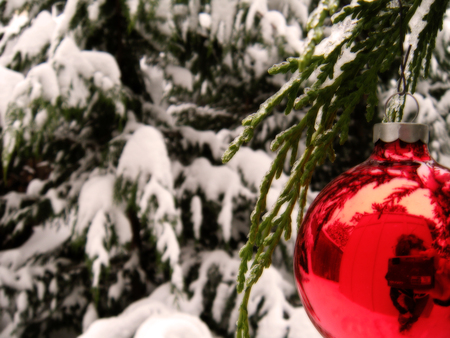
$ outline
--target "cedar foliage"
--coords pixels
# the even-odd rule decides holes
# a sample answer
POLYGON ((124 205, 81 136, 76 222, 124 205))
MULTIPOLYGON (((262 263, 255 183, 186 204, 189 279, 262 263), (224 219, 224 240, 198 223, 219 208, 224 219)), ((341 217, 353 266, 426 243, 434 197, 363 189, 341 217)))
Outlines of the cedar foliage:
MULTIPOLYGON (((271 144, 271 150, 278 153, 261 184, 259 197, 251 217, 251 226, 247 243, 240 251, 241 262, 238 278, 238 292, 244 291, 244 297, 241 305, 237 337, 249 337, 247 305, 252 287, 262 275, 264 269, 271 265, 273 253, 283 234, 286 241, 290 238, 292 231, 292 213, 296 204, 300 205, 296 227, 301 225, 306 202, 306 196, 315 168, 324 163, 327 157, 333 162, 336 158, 333 143, 337 137, 341 145, 347 140, 351 115, 358 103, 364 98, 366 106, 366 120, 372 121, 378 103, 378 75, 391 69, 393 61, 399 57, 398 51, 404 42, 403 32, 407 31, 408 25, 419 7, 429 7, 427 13, 418 20, 425 21, 424 27, 417 28, 413 26, 411 36, 417 37, 417 42, 411 50, 411 54, 400 55, 402 65, 407 69, 403 85, 405 92, 414 92, 421 75, 428 76, 437 35, 443 24, 444 14, 441 8, 447 8, 449 1, 411 1, 394 4, 390 1, 358 1, 342 8, 338 13, 334 14, 337 6, 335 2, 324 0, 310 17, 308 24, 310 38, 308 47, 300 57, 292 57, 270 69, 269 73, 274 74, 291 72, 295 73, 281 89, 262 104, 256 113, 250 115, 241 122, 245 129, 231 144, 223 156, 223 163, 228 162, 243 144, 250 141, 258 126, 283 99, 287 99, 285 114, 308 107, 308 111, 299 123, 278 134, 271 144), (290 157, 289 179, 272 208, 266 212, 266 198, 273 179, 277 179, 283 170, 288 153, 290 157), (327 14, 332 15, 332 23, 335 31, 316 48, 317 34, 327 14), (298 158, 298 145, 303 134, 306 134, 306 148, 298 158), (312 77, 312 86, 300 89, 301 85, 312 77), (248 276, 246 276, 250 261, 252 261, 248 276), (337 32, 341 33, 336 37, 332 34, 337 32)), ((402 121, 405 96, 401 94, 402 102, 387 112, 390 121, 402 121)))

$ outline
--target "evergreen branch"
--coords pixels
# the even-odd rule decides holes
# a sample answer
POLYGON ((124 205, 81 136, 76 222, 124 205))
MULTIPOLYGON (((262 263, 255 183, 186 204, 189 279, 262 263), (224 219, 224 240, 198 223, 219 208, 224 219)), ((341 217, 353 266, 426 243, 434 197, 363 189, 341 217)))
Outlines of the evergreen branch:
MULTIPOLYGON (((315 168, 328 158, 333 161, 335 157, 333 144, 337 137, 342 145, 347 139, 351 115, 356 105, 364 99, 367 106, 366 120, 371 121, 378 103, 377 91, 378 75, 390 69, 394 60, 401 58, 398 52, 402 37, 415 13, 422 4, 422 0, 416 0, 403 4, 400 19, 400 7, 394 7, 389 0, 371 2, 360 1, 344 8, 332 18, 333 24, 331 35, 318 44, 321 38, 321 27, 327 15, 331 13, 330 2, 322 1, 310 17, 308 39, 304 52, 299 58, 290 58, 285 62, 274 66, 268 71, 272 74, 292 72, 296 74, 273 96, 263 103, 258 111, 243 121, 244 131, 232 143, 222 158, 225 164, 238 151, 241 145, 250 141, 256 128, 283 99, 287 98, 285 113, 309 107, 307 112, 299 123, 280 133, 271 144, 271 150, 278 152, 260 187, 260 194, 251 217, 251 225, 248 241, 240 251, 241 264, 238 276, 238 292, 246 291, 240 309, 237 337, 248 337, 248 303, 252 286, 258 281, 264 269, 271 265, 272 256, 283 232, 286 240, 291 237, 291 216, 297 201, 300 209, 297 220, 297 229, 302 222, 308 188, 315 168), (290 164, 291 170, 289 178, 274 205, 264 214, 267 195, 274 177, 278 178, 282 173, 289 149, 291 152, 290 164), (306 130, 306 150, 296 161, 299 142, 306 130), (298 97, 298 92, 305 81, 311 79, 315 82, 298 97), (256 251, 248 276, 248 266, 253 257, 254 247, 256 251)), ((411 75, 407 77, 405 87, 414 89, 421 71, 419 65, 424 64, 427 72, 438 29, 442 24, 443 12, 438 13, 437 8, 445 8, 449 0, 435 0, 426 17, 427 23, 418 35, 419 42, 411 55, 411 75)), ((395 104, 388 112, 392 121, 401 121, 404 102, 395 104)))
POLYGON ((306 204, 307 198, 306 200, 307 194, 307 190, 308 192, 309 185, 303 187, 302 188, 299 200, 299 204, 300 208, 297 219, 297 231, 300 231, 300 227, 303 221, 304 212, 306 204))
POLYGON ((226 163, 231 160, 235 153, 239 150, 241 145, 250 141, 253 136, 254 130, 272 111, 274 107, 280 104, 283 99, 292 89, 298 88, 296 84, 300 81, 301 77, 293 77, 289 82, 282 86, 282 88, 275 94, 261 105, 257 112, 249 116, 241 122, 244 127, 245 127, 243 132, 231 143, 226 151, 222 157, 222 162, 226 163))

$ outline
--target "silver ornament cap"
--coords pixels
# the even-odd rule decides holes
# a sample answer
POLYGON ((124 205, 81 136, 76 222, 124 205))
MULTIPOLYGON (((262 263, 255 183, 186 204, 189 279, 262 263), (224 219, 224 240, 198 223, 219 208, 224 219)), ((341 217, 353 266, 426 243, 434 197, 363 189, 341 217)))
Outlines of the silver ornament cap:
POLYGON ((409 143, 413 143, 419 141, 419 140, 428 145, 429 135, 429 130, 428 125, 416 123, 389 122, 387 123, 378 123, 374 125, 373 134, 373 142, 375 143, 380 140, 387 143, 392 142, 398 139, 405 142, 409 143))

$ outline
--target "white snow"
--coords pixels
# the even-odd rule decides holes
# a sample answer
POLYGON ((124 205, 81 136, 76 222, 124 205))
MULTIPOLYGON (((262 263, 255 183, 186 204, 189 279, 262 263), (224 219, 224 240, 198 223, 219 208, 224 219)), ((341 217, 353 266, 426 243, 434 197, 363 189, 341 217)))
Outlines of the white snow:
POLYGON ((266 48, 261 44, 255 44, 247 47, 244 57, 244 63, 247 68, 253 70, 256 78, 259 78, 265 74, 266 74, 267 70, 273 62, 269 56, 269 52, 267 48, 266 48))
POLYGON ((310 4, 310 1, 306 0, 290 0, 286 2, 288 2, 290 6, 290 8, 294 13, 295 15, 303 25, 304 26, 305 26, 308 18, 308 8, 310 4))
POLYGON ((188 144, 197 145, 201 148, 208 144, 214 158, 219 160, 226 149, 226 145, 220 141, 214 132, 209 130, 207 131, 199 131, 189 126, 183 126, 179 128, 180 133, 183 135, 182 144, 186 149, 188 144))
POLYGON ((0 265, 0 285, 4 285, 12 289, 19 290, 33 290, 33 282, 31 273, 29 267, 24 267, 16 271, 13 271, 7 268, 0 265))
POLYGON ((8 306, 9 306, 10 302, 9 298, 6 294, 5 290, 3 289, 1 289, 0 292, 0 305, 3 309, 4 308, 8 306))
POLYGON ((9 17, 13 12, 21 8, 27 1, 28 0, 9 0, 7 2, 6 0, 6 5, 5 12, 2 14, 6 17, 9 17))
POLYGON ((16 329, 14 322, 10 322, 1 332, 0 334, 0 338, 12 338, 14 333, 16 329))
POLYGON ((314 51, 314 55, 323 55, 326 57, 339 45, 346 39, 349 38, 355 25, 357 24, 358 20, 347 17, 343 21, 336 24, 332 26, 330 35, 324 39, 316 46, 314 51))
POLYGON ((176 208, 172 188, 173 181, 170 163, 162 136, 159 131, 152 127, 140 125, 129 139, 119 160, 118 175, 123 175, 130 180, 135 180, 139 178, 138 193, 139 217, 142 217, 145 213, 154 234, 157 239, 157 246, 162 255, 162 259, 169 261, 173 270, 172 279, 173 284, 180 288, 182 287, 182 278, 177 275, 179 254, 180 249, 175 235, 181 233, 182 227, 179 216, 179 212, 176 208), (150 208, 151 197, 156 197, 157 208, 150 208))
MULTIPOLYGON (((263 274, 260 280, 253 288, 248 308, 250 316, 255 315, 261 300, 265 299, 258 314, 266 313, 261 320, 259 328, 254 337, 259 338, 283 338, 289 333, 289 338, 315 338, 320 336, 308 319, 303 308, 294 308, 287 302, 286 297, 296 292, 294 286, 283 277, 274 267, 269 267, 263 274), (283 318, 286 313, 289 319, 283 318)), ((204 252, 198 278, 189 286, 193 294, 192 298, 181 304, 182 311, 198 316, 203 310, 203 290, 208 280, 208 275, 213 267, 217 268, 217 272, 223 277, 218 287, 213 303, 212 313, 215 320, 220 321, 223 315, 223 311, 229 298, 235 290, 237 273, 239 268, 240 261, 229 256, 226 252, 219 250, 204 252)), ((239 306, 243 294, 239 294, 230 318, 228 328, 230 333, 235 332, 239 306)), ((162 293, 161 297, 165 297, 162 293)))
POLYGON ((202 204, 201 200, 199 196, 195 195, 192 199, 190 205, 191 217, 191 221, 193 225, 194 235, 196 239, 200 239, 200 229, 203 219, 202 208, 202 204))
POLYGON ((423 19, 429 12, 431 5, 435 1, 431 0, 423 0, 420 4, 416 11, 409 21, 410 34, 407 35, 405 39, 405 45, 407 49, 411 44, 411 49, 406 65, 405 73, 407 80, 411 76, 410 69, 410 63, 412 60, 418 43, 418 39, 419 35, 425 27, 427 23, 423 19))
MULTIPOLYGON (((242 147, 226 165, 230 167, 236 172, 239 172, 242 180, 246 185, 249 188, 253 191, 257 190, 264 177, 270 168, 272 160, 270 156, 265 152, 261 150, 257 150, 255 151, 247 147, 242 147)), ((269 210, 271 206, 274 205, 282 188, 287 181, 287 177, 283 172, 279 179, 274 179, 272 182, 271 187, 267 196, 267 207, 269 210)))
POLYGON ((26 311, 28 307, 28 299, 27 294, 25 291, 21 291, 23 292, 20 292, 16 300, 16 304, 17 310, 19 313, 22 313, 26 311))
POLYGON ((94 217, 88 230, 86 238, 87 238, 85 249, 86 254, 93 260, 92 265, 92 270, 93 274, 92 281, 92 287, 98 287, 99 283, 100 275, 102 266, 106 267, 109 266, 109 253, 104 245, 110 235, 108 232, 107 223, 106 219, 105 214, 102 210, 99 210, 94 217))
POLYGON ((50 309, 51 311, 55 311, 56 309, 57 303, 57 299, 55 298, 54 297, 51 301, 50 305, 50 309))
POLYGON ((140 67, 143 73, 144 77, 145 86, 147 91, 150 95, 154 104, 158 106, 160 105, 162 100, 164 96, 164 88, 166 85, 166 81, 164 77, 164 72, 162 68, 156 65, 148 65, 144 56, 140 61, 140 67))
POLYGON ((51 294, 56 295, 58 290, 57 278, 56 280, 55 276, 53 279, 52 277, 51 283, 50 281, 49 287, 48 289, 51 294))
POLYGON ((289 330, 289 334, 287 338, 322 338, 322 335, 319 333, 310 320, 304 308, 305 307, 298 307, 291 311, 289 321, 288 319, 289 330))
POLYGON ((54 212, 56 215, 62 212, 64 209, 66 205, 66 200, 58 196, 58 192, 53 188, 50 188, 45 195, 50 201, 54 212))
POLYGON ((199 13, 198 18, 199 18, 199 22, 201 26, 202 27, 209 30, 211 27, 211 15, 207 13, 199 13))
POLYGON ((38 129, 42 129, 42 128, 47 121, 48 117, 48 113, 46 109, 42 109, 36 114, 35 119, 35 123, 38 129))
POLYGON ((160 302, 156 301, 148 301, 146 302, 141 300, 132 304, 119 315, 116 317, 105 318, 94 321, 88 328, 79 338, 97 338, 101 337, 116 338, 132 338, 137 330, 147 318, 158 315, 169 314, 173 312, 167 306, 160 302))
POLYGON ((117 274, 117 282, 110 286, 108 290, 108 299, 112 299, 116 301, 118 301, 121 296, 122 293, 125 286, 125 280, 123 276, 123 271, 119 271, 117 274))
POLYGON ((222 207, 218 217, 218 222, 221 226, 225 242, 229 240, 231 235, 231 224, 233 208, 233 199, 242 196, 250 199, 254 197, 253 193, 245 187, 241 185, 240 179, 237 173, 225 166, 212 166, 207 159, 201 157, 194 160, 192 164, 184 169, 184 174, 186 178, 180 189, 181 194, 185 191, 196 193, 199 188, 204 192, 207 199, 221 203, 222 207), (223 194, 223 200, 219 202, 219 196, 223 194))
POLYGON ((287 47, 292 47, 292 53, 300 54, 304 49, 304 43, 301 39, 302 31, 299 25, 295 22, 291 25, 287 24, 285 17, 283 14, 276 10, 269 10, 263 14, 260 22, 261 32, 264 41, 266 45, 272 46, 275 42, 274 37, 280 36, 285 38, 287 43, 287 47))
POLYGON ((61 305, 61 308, 64 309, 66 308, 69 309, 76 307, 81 308, 79 309, 84 308, 87 304, 87 300, 84 293, 86 289, 82 286, 78 285, 74 287, 71 290, 70 294, 66 296, 65 297, 61 305))
MULTIPOLYGON (((16 124, 17 120, 16 122, 14 122, 12 126, 4 130, 3 139, 3 148, 2 161, 3 167, 8 167, 9 163, 10 157, 14 151, 16 144, 16 132, 15 128, 17 127, 16 124)), ((6 212, 4 216, 5 217, 6 216, 6 212)))
POLYGON ((173 179, 171 173, 171 166, 163 137, 160 131, 153 127, 149 126, 143 126, 137 129, 127 142, 119 160, 117 171, 118 176, 122 175, 126 178, 132 181, 139 179, 139 186, 141 190, 148 181, 149 177, 156 180, 162 186, 171 191, 173 187, 173 179))
MULTIPOLYGON (((162 254, 162 261, 168 261, 174 271, 177 271, 180 251, 179 244, 173 226, 167 220, 175 223, 175 231, 181 233, 181 223, 179 219, 179 212, 176 208, 174 202, 174 197, 172 192, 173 186, 173 180, 170 163, 162 134, 156 128, 149 126, 140 126, 128 140, 120 157, 117 172, 118 176, 122 175, 132 182, 138 180, 139 216, 152 211, 154 213, 146 215, 151 222, 153 232, 157 240, 157 248, 162 254), (157 203, 157 209, 153 210, 148 206, 152 197, 156 197, 157 203)), ((182 289, 182 279, 173 274, 173 282, 176 287, 182 289)))
POLYGON ((122 313, 124 315, 128 315, 139 310, 140 309, 144 309, 149 307, 157 310, 156 312, 152 311, 151 313, 169 313, 177 309, 177 305, 175 301, 176 296, 172 292, 173 287, 169 281, 159 286, 151 292, 149 296, 136 301, 128 306, 122 313))
MULTIPOLYGON (((447 91, 436 106, 433 99, 427 95, 424 97, 416 92, 415 97, 420 105, 420 111, 416 122, 430 125, 431 140, 439 140, 439 142, 430 142, 429 146, 433 157, 438 159, 439 163, 446 166, 450 166, 450 159, 447 154, 450 154, 450 137, 447 130, 447 125, 442 115, 446 113, 446 108, 449 103, 448 102, 449 95, 447 91)), ((408 108, 408 100, 405 109, 405 116, 406 118, 416 112, 415 104, 411 103, 408 108)))
POLYGON ((130 16, 133 17, 136 15, 139 3, 139 0, 127 0, 126 2, 130 11, 130 16))
MULTIPOLYGON (((20 13, 15 13, 12 17, 8 25, 0 28, 0 33, 4 33, 0 41, 0 49, 4 48, 8 41, 14 36, 18 34, 21 30, 23 26, 25 26, 28 22, 29 17, 28 16, 28 12, 24 11, 20 13)), ((10 2, 7 3, 14 3, 14 0, 10 2)))
POLYGON ((99 72, 102 76, 107 78, 115 85, 120 85, 121 83, 120 79, 121 75, 120 70, 116 61, 114 57, 110 54, 105 52, 97 51, 81 51, 81 56, 93 67, 94 73, 99 72))
POLYGON ((28 57, 30 59, 42 52, 43 48, 50 43, 53 32, 56 26, 56 23, 53 19, 51 15, 48 11, 41 11, 38 15, 32 22, 31 26, 29 28, 25 29, 18 39, 12 51, 13 55, 20 51, 22 58, 28 57))
POLYGON ((239 9, 236 15, 235 20, 234 27, 234 31, 238 32, 243 30, 245 25, 245 23, 243 23, 243 18, 246 11, 242 10, 244 9, 239 9))
POLYGON ((448 8, 444 17, 442 30, 438 32, 435 51, 441 61, 445 58, 445 53, 449 51, 448 46, 450 39, 450 11, 448 8))
POLYGON ((158 251, 163 252, 163 256, 161 258, 162 261, 169 261, 172 267, 178 263, 180 251, 178 241, 171 225, 167 222, 163 222, 161 227, 157 227, 157 247, 158 251))
POLYGON ((11 70, 0 65, 0 126, 6 126, 6 121, 5 116, 9 102, 13 102, 12 99, 14 87, 24 79, 24 76, 20 73, 11 70))
POLYGON ((87 306, 86 311, 83 317, 82 324, 82 328, 83 332, 86 332, 87 330, 91 325, 94 322, 98 319, 98 314, 96 309, 95 304, 91 303, 87 306))
POLYGON ((21 204, 24 197, 24 194, 13 191, 9 191, 6 195, 2 196, 2 199, 6 201, 6 204, 4 216, 2 218, 0 222, 4 224, 7 218, 13 211, 18 210, 21 204))
POLYGON ((93 0, 89 5, 87 9, 88 10, 88 14, 89 20, 94 22, 98 20, 100 9, 100 7, 104 4, 105 0, 93 0))
MULTIPOLYGON (((53 66, 57 71, 58 80, 60 88, 61 94, 67 98, 68 107, 86 106, 87 102, 87 98, 89 95, 89 91, 86 85, 85 81, 91 78, 94 72, 93 66, 84 58, 82 56, 80 51, 72 38, 66 37, 62 41, 56 50, 52 62, 53 62, 53 66)), ((72 0, 69 0, 66 6, 67 7, 72 0)))
POLYGON ((268 12, 267 0, 251 0, 251 4, 246 17, 245 27, 246 31, 250 31, 253 27, 254 22, 255 20, 255 16, 259 15, 264 16, 264 14, 268 12))
POLYGON ((450 111, 450 90, 447 90, 443 96, 442 96, 437 104, 437 107, 436 107, 439 113, 443 115, 446 115, 446 112, 450 111))
POLYGON ((172 79, 174 85, 179 86, 185 89, 190 92, 194 91, 193 90, 193 83, 194 79, 192 73, 186 68, 178 66, 170 65, 165 68, 166 76, 172 79))
POLYGON ((213 303, 212 310, 212 314, 215 321, 220 322, 221 322, 223 314, 223 309, 226 308, 226 305, 237 286, 233 284, 229 285, 226 283, 222 282, 218 285, 217 289, 216 296, 213 303))
POLYGON ((293 285, 287 282, 275 268, 272 266, 265 270, 258 283, 253 286, 248 306, 249 315, 255 314, 259 303, 263 297, 265 301, 258 313, 267 313, 259 322, 256 338, 273 338, 277 337, 281 338, 285 336, 287 332, 287 324, 283 317, 285 312, 289 314, 292 310, 292 306, 286 301, 286 296, 295 292, 293 285))
POLYGON ((119 245, 122 245, 131 242, 132 238, 131 225, 129 220, 124 212, 125 207, 122 205, 115 205, 108 213, 113 223, 114 229, 117 236, 119 245))
POLYGON ((38 281, 35 283, 37 290, 37 295, 39 300, 42 301, 43 301, 45 294, 46 289, 46 285, 42 281, 38 281))
POLYGON ((179 264, 175 264, 177 265, 174 265, 172 270, 171 281, 170 281, 172 286, 175 286, 176 290, 175 294, 179 293, 182 289, 183 290, 184 285, 184 281, 183 272, 181 267, 179 264))
MULTIPOLYGON (((65 37, 56 50, 54 55, 50 60, 52 66, 56 71, 60 92, 67 100, 68 107, 86 106, 89 95, 88 83, 92 78, 96 86, 100 87, 104 91, 108 91, 119 85, 121 76, 119 68, 113 56, 105 52, 93 51, 80 51, 71 37, 65 37)), ((56 96, 56 88, 53 92, 56 96)))
POLYGON ((109 238, 110 234, 106 217, 108 216, 113 223, 112 226, 118 238, 119 246, 130 242, 132 237, 131 230, 131 226, 123 211, 123 206, 113 204, 113 187, 115 179, 114 175, 109 174, 102 176, 94 176, 85 182, 80 191, 78 202, 78 219, 75 228, 75 234, 79 236, 88 228, 86 237, 87 239, 85 250, 88 256, 93 259, 93 263, 92 268, 94 276, 92 285, 97 287, 101 270, 101 266, 108 266, 110 255, 104 245, 105 241, 109 238))
POLYGON ((263 16, 260 23, 262 32, 261 32, 264 42, 269 45, 273 44, 274 42, 273 36, 275 35, 284 36, 286 32, 286 20, 284 16, 280 12, 276 11, 268 11, 263 16), (276 34, 272 31, 275 30, 276 34))
POLYGON ((146 320, 136 332, 135 338, 146 338, 150 337, 155 338, 176 338, 213 338, 208 328, 198 317, 184 313, 176 313, 174 314, 159 315, 153 316, 146 320))
POLYGON ((76 11, 78 4, 78 0, 68 0, 65 5, 64 9, 61 15, 56 18, 57 24, 51 40, 51 44, 49 52, 51 58, 58 46, 59 46, 69 27, 69 24, 73 17, 76 11))
POLYGON ((305 42, 301 39, 302 33, 302 32, 301 28, 297 25, 293 24, 286 27, 286 31, 285 36, 287 43, 294 49, 292 50, 298 54, 304 53, 303 52, 305 48, 305 42))
MULTIPOLYGON (((194 294, 182 307, 183 311, 194 315, 199 316, 203 310, 203 291, 205 286, 208 281, 208 273, 212 267, 217 267, 219 272, 222 276, 222 281, 227 282, 235 283, 235 281, 239 267, 239 260, 232 258, 225 252, 221 250, 217 250, 210 252, 204 252, 204 254, 198 277, 194 282, 192 282, 189 288, 194 294)), ((218 308, 216 303, 215 316, 219 316, 220 309, 218 308)), ((216 302, 224 301, 221 298, 223 293, 215 295, 220 298, 216 302)), ((234 320, 233 325, 234 326, 237 320, 234 320)), ((233 320, 234 319, 230 319, 230 324, 233 320)))
MULTIPOLYGON (((232 59, 231 52, 227 52, 223 59, 222 63, 231 69, 233 68, 233 61, 232 59)), ((208 81, 205 80, 202 84, 202 90, 201 88, 202 94, 203 95, 207 94, 206 93, 207 87, 208 85, 208 81), (204 85, 206 88, 203 88, 204 85)))
POLYGON ((322 83, 321 88, 324 88, 329 86, 333 84, 336 79, 343 73, 342 68, 343 65, 348 63, 352 61, 356 58, 357 53, 352 53, 351 51, 351 47, 347 48, 345 48, 341 53, 337 61, 334 66, 333 71, 333 79, 330 79, 330 77, 327 77, 323 84, 322 83))
POLYGON ((228 44, 231 39, 238 0, 211 0, 211 25, 210 29, 212 37, 217 37, 220 44, 228 44))
POLYGON ((35 255, 50 252, 61 246, 71 235, 71 225, 62 219, 56 219, 49 223, 42 225, 33 227, 33 233, 29 239, 19 247, 14 249, 6 250, 0 252, 0 266, 7 267, 11 269, 16 270, 35 255))
POLYGON ((162 20, 159 22, 158 27, 159 30, 163 35, 170 36, 173 34, 176 28, 173 19, 172 8, 172 4, 171 0, 159 0, 155 13, 155 17, 162 20))
POLYGON ((179 290, 183 290, 183 279, 181 269, 179 265, 180 251, 180 247, 174 230, 171 224, 165 221, 159 220, 154 224, 153 231, 154 234, 157 239, 157 250, 162 254, 161 261, 168 261, 172 269, 171 281, 173 286, 174 286, 179 290))
POLYGON ((169 106, 167 109, 167 114, 170 115, 175 115, 175 116, 184 111, 197 108, 198 107, 194 104, 190 103, 181 103, 183 104, 173 105, 169 106))
POLYGON ((152 196, 156 197, 158 205, 158 207, 153 216, 153 221, 158 222, 162 220, 167 217, 171 218, 175 218, 178 214, 175 205, 174 200, 174 196, 155 179, 156 178, 151 178, 144 188, 142 196, 139 202, 140 211, 140 215, 148 212, 149 203, 152 196))
POLYGON ((107 175, 103 176, 94 176, 84 183, 81 189, 78 200, 78 219, 75 230, 75 234, 81 235, 91 221, 100 209, 106 211, 111 209, 113 205, 113 188, 115 177, 112 175, 107 175))
MULTIPOLYGON (((246 182, 247 186, 253 189, 258 188, 263 178, 270 168, 273 159, 265 152, 261 150, 253 150, 248 147, 242 147, 227 164, 227 165, 235 171, 240 173, 244 182, 246 182)), ((272 185, 273 188, 280 189, 286 182, 287 178, 283 173, 279 180, 274 179, 272 185)))

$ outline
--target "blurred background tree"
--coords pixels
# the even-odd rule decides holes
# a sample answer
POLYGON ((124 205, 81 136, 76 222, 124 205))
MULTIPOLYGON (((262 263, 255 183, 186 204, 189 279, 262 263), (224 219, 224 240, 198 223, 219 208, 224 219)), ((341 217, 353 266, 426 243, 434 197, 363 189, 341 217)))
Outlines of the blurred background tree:
MULTIPOLYGON (((0 217, 0 337, 131 337, 164 336, 177 330, 195 337, 234 337, 242 295, 236 293, 236 278, 239 266, 238 252, 247 238, 250 215, 258 195, 258 188, 274 157, 269 144, 278 133, 299 122, 307 111, 301 108, 284 117, 285 100, 260 126, 252 141, 242 148, 227 165, 220 160, 229 143, 242 131, 241 121, 290 79, 288 74, 268 75, 267 68, 290 57, 304 53, 308 42, 307 25, 317 15, 323 20, 317 40, 331 35, 330 9, 336 10, 347 3, 301 0, 158 1, 120 0, 0 0, 0 114, 2 133, 2 169, 0 217)), ((306 318, 295 289, 292 272, 294 236, 277 247, 272 265, 254 288, 249 305, 251 337, 319 337, 306 318)), ((430 79, 419 82, 417 89, 421 110, 418 120, 431 125, 430 151, 439 162, 450 166, 448 58, 450 20, 445 20, 432 61, 430 79)), ((338 148, 335 164, 326 163, 315 171, 309 201, 333 177, 367 157, 371 149, 371 125, 365 121, 365 101, 361 101, 353 112, 347 144, 338 148)), ((378 95, 381 102, 396 90, 399 63, 379 78, 378 95)), ((288 165, 285 172, 273 183, 267 205, 273 204, 287 179, 288 165)), ((302 138, 298 153, 306 147, 302 138)), ((407 106, 406 115, 415 113, 407 106)))

